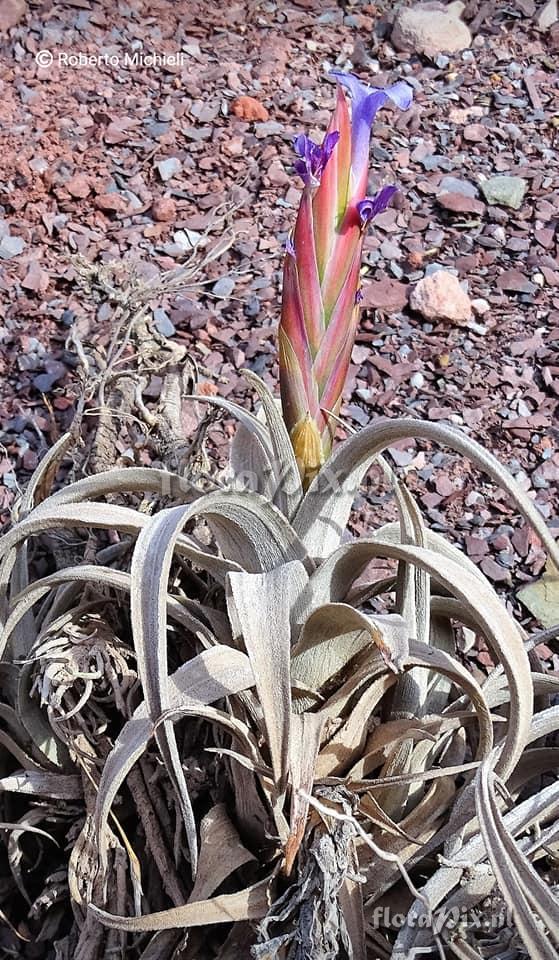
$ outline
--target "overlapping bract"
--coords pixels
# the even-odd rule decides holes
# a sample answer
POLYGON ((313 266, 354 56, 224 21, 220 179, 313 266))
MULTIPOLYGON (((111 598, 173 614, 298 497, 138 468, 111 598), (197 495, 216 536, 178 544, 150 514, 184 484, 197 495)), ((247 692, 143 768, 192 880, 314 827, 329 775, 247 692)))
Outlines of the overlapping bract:
POLYGON ((369 143, 372 125, 377 111, 388 100, 404 110, 410 106, 412 93, 408 84, 401 82, 387 88, 370 88, 351 75, 335 73, 338 84, 336 107, 322 145, 317 144, 304 135, 297 137, 294 146, 297 157, 295 169, 305 183, 293 236, 288 242, 285 261, 282 314, 279 332, 280 380, 283 413, 306 486, 331 451, 333 420, 339 409, 357 325, 361 262, 364 231, 368 223, 386 208, 396 190, 395 186, 385 186, 373 197, 367 197, 369 143), (352 100, 351 116, 342 87, 349 89, 352 100))

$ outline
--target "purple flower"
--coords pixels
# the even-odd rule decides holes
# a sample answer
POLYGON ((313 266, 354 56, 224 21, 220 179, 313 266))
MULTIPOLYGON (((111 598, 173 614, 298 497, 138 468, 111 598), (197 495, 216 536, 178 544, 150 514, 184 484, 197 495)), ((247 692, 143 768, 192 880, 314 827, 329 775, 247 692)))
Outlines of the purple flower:
POLYGON ((373 197, 366 197, 357 203, 357 209, 362 226, 365 226, 386 209, 391 199, 397 191, 396 187, 392 185, 388 185, 381 188, 377 194, 373 197))
POLYGON ((352 151, 351 162, 354 188, 358 190, 366 186, 369 158, 369 145, 372 126, 378 109, 389 100, 401 109, 408 109, 412 102, 413 96, 412 87, 404 81, 400 81, 389 87, 376 88, 368 86, 353 75, 334 70, 330 75, 349 90, 352 100, 352 119, 351 123, 352 151))
POLYGON ((334 148, 339 140, 339 133, 335 131, 326 135, 321 146, 304 134, 297 136, 294 141, 294 149, 299 158, 294 163, 294 168, 296 172, 303 180, 306 186, 317 186, 334 148))

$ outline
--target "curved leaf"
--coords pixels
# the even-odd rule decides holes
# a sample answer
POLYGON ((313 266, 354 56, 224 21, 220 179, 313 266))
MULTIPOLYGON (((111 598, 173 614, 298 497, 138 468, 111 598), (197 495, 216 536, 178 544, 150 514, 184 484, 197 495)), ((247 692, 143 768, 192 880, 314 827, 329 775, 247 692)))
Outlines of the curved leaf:
MULTIPOLYGON (((533 695, 531 683, 526 683, 530 676, 530 667, 518 627, 508 614, 490 585, 478 575, 472 576, 465 567, 446 557, 442 558, 432 550, 416 547, 383 542, 379 540, 362 540, 342 546, 320 567, 308 584, 311 591, 314 581, 323 578, 329 583, 335 584, 335 592, 346 593, 354 579, 370 559, 381 556, 412 563, 426 570, 434 580, 464 605, 503 665, 509 685, 511 706, 511 717, 504 746, 496 768, 504 779, 513 770, 528 739, 533 708, 533 695)), ((325 588, 319 587, 317 593, 321 594, 325 588)))
POLYGON ((286 516, 290 520, 300 504, 303 494, 303 490, 299 469, 287 428, 280 409, 274 398, 263 381, 251 371, 244 369, 243 374, 256 391, 262 403, 277 467, 277 480, 279 484, 274 501, 286 516))
POLYGON ((245 920, 257 920, 265 916, 271 904, 270 884, 272 877, 270 877, 236 893, 223 895, 139 917, 119 917, 105 911, 92 904, 88 908, 91 915, 105 926, 132 932, 141 932, 181 928, 189 928, 245 920))
POLYGON ((228 584, 229 590, 228 605, 234 636, 242 637, 254 671, 256 686, 265 724, 277 791, 279 795, 286 789, 289 760, 289 738, 291 709, 290 662, 291 631, 289 613, 308 578, 301 562, 291 562, 262 574, 237 573, 229 575, 228 584))
POLYGON ((454 428, 446 425, 403 418, 395 420, 381 418, 352 436, 336 448, 309 488, 293 521, 293 525, 313 556, 326 557, 339 545, 341 537, 346 528, 352 504, 362 479, 376 457, 391 445, 400 440, 410 438, 428 440, 448 446, 469 459, 507 492, 519 511, 530 523, 538 534, 555 565, 559 568, 559 549, 536 506, 497 459, 475 441, 454 428))
MULTIPOLYGON (((202 713, 201 707, 254 685, 254 676, 248 659, 242 651, 216 646, 201 653, 181 667, 167 679, 167 716, 172 711, 176 719, 182 715, 194 715, 202 713)), ((132 767, 142 754, 155 731, 156 724, 149 716, 148 704, 144 701, 136 710, 133 716, 123 727, 105 763, 99 785, 95 810, 95 826, 98 838, 101 861, 106 870, 107 865, 105 839, 105 831, 110 809, 118 791, 132 767)), ((235 734, 234 718, 223 715, 231 724, 231 732, 235 734)), ((157 654, 154 650, 149 659, 157 660, 157 654)))

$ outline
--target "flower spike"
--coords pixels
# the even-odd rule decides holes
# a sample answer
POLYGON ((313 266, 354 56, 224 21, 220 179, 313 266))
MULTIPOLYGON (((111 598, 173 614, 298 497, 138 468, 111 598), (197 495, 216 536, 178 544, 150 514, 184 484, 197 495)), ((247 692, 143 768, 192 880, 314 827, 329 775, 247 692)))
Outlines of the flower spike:
POLYGON ((386 208, 397 189, 392 185, 383 186, 374 197, 367 196, 369 165, 368 155, 372 124, 379 108, 388 101, 405 110, 411 104, 412 90, 404 81, 385 88, 369 87, 352 75, 337 72, 333 74, 338 84, 336 106, 322 144, 315 143, 307 135, 299 135, 294 142, 296 157, 294 168, 303 181, 304 187, 294 230, 286 245, 282 310, 279 333, 280 386, 283 414, 299 464, 304 485, 308 485, 330 452, 334 432, 331 414, 338 415, 359 316, 361 259, 365 227, 386 208), (350 113, 344 89, 351 95, 352 108, 350 113))

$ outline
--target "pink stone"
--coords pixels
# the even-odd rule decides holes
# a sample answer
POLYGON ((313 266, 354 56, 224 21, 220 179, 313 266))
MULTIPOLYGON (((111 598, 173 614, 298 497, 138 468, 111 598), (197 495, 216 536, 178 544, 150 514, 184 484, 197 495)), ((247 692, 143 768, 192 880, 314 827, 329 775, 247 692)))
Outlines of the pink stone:
POLYGON ((20 22, 27 13, 27 3, 23 0, 0 0, 0 34, 6 32, 20 22))
POLYGON ((438 270, 419 281, 412 290, 410 297, 410 305, 413 310, 419 313, 427 320, 445 320, 458 324, 468 323, 472 316, 471 302, 467 294, 462 288, 456 276, 443 270, 438 270))
POLYGON ((393 45, 399 50, 410 50, 432 57, 440 53, 449 53, 461 51, 470 47, 472 39, 469 29, 459 18, 459 8, 464 5, 452 4, 446 7, 439 3, 432 2, 408 8, 401 7, 398 11, 391 36, 393 45))

